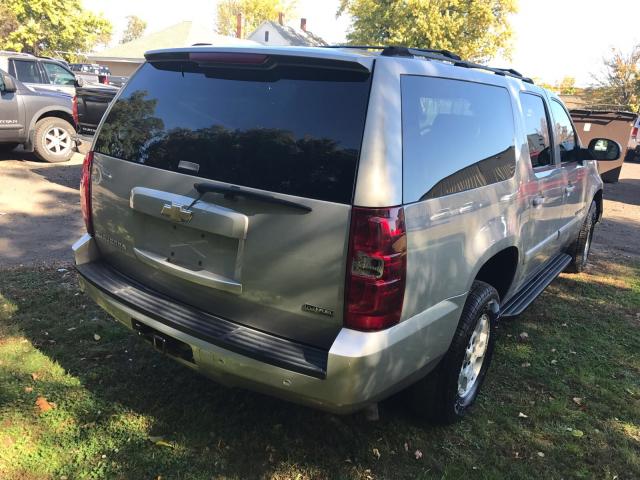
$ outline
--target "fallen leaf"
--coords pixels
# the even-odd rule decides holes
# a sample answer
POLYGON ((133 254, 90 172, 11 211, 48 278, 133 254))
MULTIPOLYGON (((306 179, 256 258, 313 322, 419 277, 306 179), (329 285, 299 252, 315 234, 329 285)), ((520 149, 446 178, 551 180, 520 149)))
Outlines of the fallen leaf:
POLYGON ((373 448, 373 455, 378 459, 380 459, 380 455, 381 457, 379 450, 377 448, 373 448))
POLYGON ((421 450, 417 449, 414 453, 414 455, 417 461, 423 457, 423 454, 421 450))
POLYGON ((552 353, 555 353, 556 351, 555 347, 554 349, 553 347, 551 350, 552 353))
POLYGON ((31 393, 33 390, 33 388, 31 387, 25 387, 24 390, 26 393, 31 393))
POLYGON ((545 455, 543 452, 537 452, 537 455, 542 458, 546 456, 545 455))
POLYGON ((526 342, 529 338, 529 336, 527 332, 521 332, 519 335, 519 339, 524 342, 525 340, 526 342))
POLYGON ((573 399, 572 399, 575 404, 580 405, 582 404, 582 398, 580 397, 573 397, 573 399))
POLYGON ((38 397, 35 403, 42 413, 46 412, 54 408, 53 404, 49 403, 45 397, 38 397))
POLYGON ((37 373, 33 372, 35 373, 31 373, 31 379, 35 381, 39 379, 39 377, 38 373, 37 373))
POLYGON ((521 418, 528 418, 528 416, 521 412, 519 412, 518 417, 521 418))
POLYGON ((102 337, 98 334, 96 332, 93 336, 93 337, 95 341, 99 341, 101 338, 102 337))
POLYGON ((581 432, 583 431, 577 429, 573 429, 571 432, 574 437, 580 438, 584 436, 584 432, 581 432))

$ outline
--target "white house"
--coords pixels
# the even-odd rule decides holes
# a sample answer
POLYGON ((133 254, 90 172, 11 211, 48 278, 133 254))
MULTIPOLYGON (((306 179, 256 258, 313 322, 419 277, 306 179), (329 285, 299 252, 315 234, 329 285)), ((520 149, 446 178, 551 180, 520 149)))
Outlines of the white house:
POLYGON ((284 18, 280 13, 278 22, 270 21, 265 21, 257 27, 255 31, 248 36, 247 39, 266 45, 281 46, 323 46, 328 44, 322 38, 308 31, 306 27, 307 23, 305 18, 301 19, 299 28, 284 25, 284 18))
POLYGON ((254 46, 258 43, 248 40, 216 34, 211 26, 196 22, 188 21, 183 21, 159 31, 148 34, 134 40, 87 56, 90 62, 108 66, 114 75, 129 76, 144 62, 144 53, 149 50, 178 47, 187 47, 199 43, 210 44, 214 46, 228 46, 235 45, 254 46))

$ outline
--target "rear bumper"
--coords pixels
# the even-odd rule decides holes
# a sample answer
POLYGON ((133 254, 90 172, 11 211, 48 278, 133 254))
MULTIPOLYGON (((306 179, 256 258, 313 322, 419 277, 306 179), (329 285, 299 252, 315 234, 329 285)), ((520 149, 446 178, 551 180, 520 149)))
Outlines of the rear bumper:
POLYGON ((382 332, 368 333, 342 329, 328 352, 276 337, 177 304, 134 283, 114 285, 109 282, 126 282, 127 278, 118 274, 100 262, 99 252, 92 237, 85 235, 73 246, 82 289, 103 308, 127 327, 133 328, 133 321, 143 324, 169 337, 188 344, 193 350, 193 362, 176 360, 225 385, 243 387, 336 413, 349 413, 382 399, 410 384, 430 371, 448 348, 465 298, 457 297, 440 303, 423 313, 382 332), (190 313, 200 315, 189 324, 190 313))

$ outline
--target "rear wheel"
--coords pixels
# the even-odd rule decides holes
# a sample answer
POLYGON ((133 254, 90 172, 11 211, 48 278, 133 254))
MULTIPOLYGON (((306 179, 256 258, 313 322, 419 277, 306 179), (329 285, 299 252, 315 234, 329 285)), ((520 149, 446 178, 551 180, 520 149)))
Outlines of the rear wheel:
POLYGON ((495 288, 483 282, 475 281, 465 304, 461 318, 448 351, 434 371, 411 388, 409 393, 412 406, 417 413, 434 423, 447 424, 452 423, 463 417, 467 410, 476 399, 490 364, 495 344, 496 308, 499 303, 499 297, 495 288))
POLYGON ((594 228, 597 220, 597 209, 596 202, 593 200, 586 217, 576 239, 569 252, 572 257, 571 263, 567 266, 566 271, 573 273, 580 273, 586 268, 591 247, 594 228))
POLYGON ((41 160, 52 163, 63 162, 68 161, 73 154, 73 138, 75 131, 70 123, 62 119, 55 117, 47 117, 36 122, 34 144, 35 154, 41 160))

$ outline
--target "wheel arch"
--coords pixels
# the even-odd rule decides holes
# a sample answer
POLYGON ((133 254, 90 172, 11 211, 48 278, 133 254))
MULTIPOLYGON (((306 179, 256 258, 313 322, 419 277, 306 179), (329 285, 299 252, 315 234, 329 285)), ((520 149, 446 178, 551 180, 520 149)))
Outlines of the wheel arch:
POLYGON ((603 214, 603 191, 604 190, 600 189, 595 192, 595 193, 592 200, 596 202, 597 214, 597 219, 598 223, 602 218, 603 214))
POLYGON ((487 253, 478 266, 473 277, 473 281, 482 281, 492 286, 497 290, 501 301, 505 299, 511 288, 515 279, 520 257, 520 253, 517 247, 513 245, 502 245, 501 248, 494 249, 487 253))
POLYGON ((61 110, 49 110, 42 113, 33 124, 34 126, 39 121, 45 118, 54 117, 59 118, 66 121, 71 124, 75 131, 75 123, 73 117, 69 111, 69 113, 61 110))

